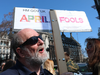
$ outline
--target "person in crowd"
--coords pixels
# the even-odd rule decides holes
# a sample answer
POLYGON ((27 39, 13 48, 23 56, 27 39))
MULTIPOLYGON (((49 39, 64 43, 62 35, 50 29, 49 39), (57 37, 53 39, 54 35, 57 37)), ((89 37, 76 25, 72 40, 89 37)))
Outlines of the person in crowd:
POLYGON ((8 69, 16 64, 16 61, 12 60, 13 59, 8 59, 5 64, 3 69, 2 72, 8 69))
POLYGON ((87 52, 89 60, 88 62, 88 66, 92 69, 93 73, 93 75, 100 75, 100 39, 98 38, 86 38, 85 42, 86 44, 86 48, 85 48, 87 52))
POLYGON ((54 64, 53 60, 49 59, 47 59, 44 63, 44 69, 46 69, 54 75, 56 75, 54 68, 54 64))
MULTIPOLYGON (((52 73, 51 73, 47 70, 42 68, 41 64, 42 65, 48 58, 48 55, 45 48, 43 40, 41 36, 42 35, 39 35, 35 30, 28 28, 27 28, 20 30, 18 33, 14 34, 14 35, 11 42, 11 48, 15 53, 17 58, 16 65, 7 70, 2 72, 1 74, 0 72, 0 75, 52 75, 52 73)), ((72 73, 64 72, 66 73, 61 74, 64 75, 72 75, 72 73)))
POLYGON ((5 62, 2 62, 1 65, 1 72, 2 72, 5 65, 5 62))
POLYGON ((77 72, 79 70, 79 66, 71 60, 69 54, 66 52, 64 52, 66 63, 68 72, 77 72))

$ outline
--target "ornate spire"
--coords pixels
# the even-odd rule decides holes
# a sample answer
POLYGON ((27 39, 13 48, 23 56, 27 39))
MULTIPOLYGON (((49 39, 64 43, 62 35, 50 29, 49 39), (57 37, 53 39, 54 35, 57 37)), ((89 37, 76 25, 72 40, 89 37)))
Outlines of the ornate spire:
POLYGON ((72 32, 70 32, 70 38, 74 38, 72 36, 72 32))

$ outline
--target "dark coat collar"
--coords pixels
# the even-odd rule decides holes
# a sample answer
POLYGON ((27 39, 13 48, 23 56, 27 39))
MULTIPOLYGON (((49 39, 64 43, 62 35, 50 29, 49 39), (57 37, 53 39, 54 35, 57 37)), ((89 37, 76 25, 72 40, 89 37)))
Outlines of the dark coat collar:
MULTIPOLYGON (((20 62, 17 60, 16 63, 15 67, 16 67, 20 75, 30 75, 31 73, 36 74, 36 72, 33 72, 31 71, 27 68, 20 62)), ((41 75, 45 74, 44 73, 44 70, 41 65, 40 74, 41 75)))

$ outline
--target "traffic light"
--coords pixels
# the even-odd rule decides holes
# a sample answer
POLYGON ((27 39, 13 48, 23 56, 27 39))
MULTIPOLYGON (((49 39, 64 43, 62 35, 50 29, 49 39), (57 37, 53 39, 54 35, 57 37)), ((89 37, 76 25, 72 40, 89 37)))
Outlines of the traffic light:
POLYGON ((94 0, 97 11, 99 16, 98 19, 100 19, 100 0, 94 0))

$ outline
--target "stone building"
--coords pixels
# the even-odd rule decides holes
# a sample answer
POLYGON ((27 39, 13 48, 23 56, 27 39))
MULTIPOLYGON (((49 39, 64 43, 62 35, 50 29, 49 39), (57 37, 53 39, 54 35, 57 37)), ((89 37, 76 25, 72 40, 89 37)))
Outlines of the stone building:
POLYGON ((9 59, 10 53, 10 40, 7 34, 8 33, 4 33, 0 38, 0 64, 3 60, 4 61, 7 59, 9 59))
MULTIPOLYGON (((63 32, 61 36, 63 45, 64 51, 65 52, 69 53, 70 57, 74 62, 78 62, 79 63, 83 61, 82 56, 81 49, 81 45, 72 37, 72 33, 70 33, 70 37, 66 37, 63 32)), ((52 34, 49 34, 49 49, 46 51, 49 51, 50 59, 52 59, 53 60, 55 65, 57 65, 55 52, 54 47, 54 42, 52 34)))
POLYGON ((62 36, 62 41, 64 49, 64 53, 65 52, 69 53, 70 57, 74 62, 79 62, 77 63, 82 62, 82 56, 81 49, 81 45, 73 38, 72 33, 70 33, 70 37, 69 38, 64 35, 64 33, 62 33, 61 38, 62 36))

